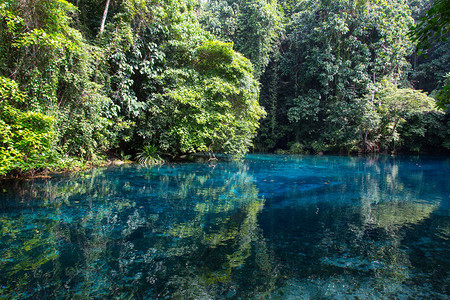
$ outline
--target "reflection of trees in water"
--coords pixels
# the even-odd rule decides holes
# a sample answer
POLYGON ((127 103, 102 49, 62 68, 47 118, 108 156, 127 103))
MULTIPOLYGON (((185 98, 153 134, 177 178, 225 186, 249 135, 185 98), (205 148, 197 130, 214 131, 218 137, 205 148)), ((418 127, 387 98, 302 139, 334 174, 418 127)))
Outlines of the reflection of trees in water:
MULTIPOLYGON (((218 164, 214 169, 204 165, 187 165, 144 168, 124 167, 76 174, 71 177, 61 176, 49 181, 33 180, 14 187, 16 194, 0 197, 0 296, 43 298, 47 296, 89 298, 115 297, 130 298, 263 298, 269 295, 277 299, 310 295, 311 298, 350 295, 361 298, 420 295, 425 296, 433 287, 426 286, 432 271, 437 283, 445 281, 444 271, 446 259, 435 244, 449 240, 449 218, 434 216, 438 203, 422 201, 421 196, 430 192, 430 179, 420 171, 405 179, 403 165, 381 157, 360 165, 360 158, 353 158, 345 162, 356 171, 351 177, 337 169, 334 186, 333 180, 304 192, 308 203, 286 208, 262 210, 266 202, 257 196, 259 192, 245 164, 218 164), (282 289, 275 289, 283 278, 290 278, 282 289), (435 240, 432 244, 420 235, 427 230, 424 235, 435 240), (347 198, 354 185, 360 189, 347 198), (330 200, 322 198, 331 190, 330 200), (259 228, 258 219, 264 230, 259 228)), ((329 158, 325 165, 334 163, 338 169, 340 163, 329 158)), ((298 198, 295 188, 285 190, 298 198)))
POLYGON ((38 220, 39 226, 35 226, 28 221, 24 215, 19 215, 8 217, 0 216, 0 299, 2 295, 8 295, 13 298, 24 298, 27 294, 26 292, 30 277, 42 278, 43 284, 48 283, 48 275, 41 269, 45 264, 57 258, 58 254, 56 242, 52 235, 55 221, 49 220, 45 222, 38 220), (16 290, 9 286, 8 280, 12 281, 16 290), (17 244, 17 240, 22 241, 17 244))
MULTIPOLYGON (((273 219, 272 224, 282 221, 278 215, 284 215, 283 219, 289 221, 281 226, 289 228, 292 232, 277 228, 272 232, 285 232, 286 236, 280 237, 281 241, 290 241, 288 246, 280 246, 275 251, 276 255, 283 254, 280 259, 282 273, 291 279, 286 281, 284 285, 271 296, 275 299, 287 299, 295 297, 317 298, 326 297, 356 297, 368 299, 403 296, 412 297, 420 292, 426 295, 433 291, 412 278, 412 274, 418 266, 412 264, 408 247, 404 238, 407 231, 422 225, 439 206, 439 203, 423 201, 420 195, 426 194, 428 187, 421 171, 411 177, 408 173, 408 182, 401 176, 408 170, 402 170, 402 165, 386 159, 380 163, 375 157, 373 161, 368 160, 363 166, 358 165, 359 158, 353 158, 355 171, 354 176, 334 179, 344 184, 326 188, 334 190, 333 200, 338 202, 333 204, 319 202, 296 207, 295 211, 279 211, 268 217, 273 219), (351 194, 354 199, 348 199, 352 186, 360 186, 360 192, 351 194)), ((307 195, 314 199, 319 199, 323 189, 317 195, 309 191, 307 195)), ((269 235, 269 239, 275 239, 274 244, 278 244, 277 237, 269 235)))
POLYGON ((395 162, 391 164, 384 164, 383 182, 368 179, 366 174, 365 190, 361 192, 361 218, 366 233, 375 232, 383 236, 383 243, 379 243, 367 253, 367 257, 375 263, 373 270, 377 291, 392 295, 405 293, 405 284, 411 279, 412 265, 405 247, 404 235, 408 228, 412 228, 429 219, 431 215, 440 205, 435 202, 431 203, 421 199, 422 191, 426 188, 422 172, 418 172, 413 176, 408 176, 409 182, 405 182, 399 174, 405 173, 400 171, 401 165, 395 162), (409 188, 414 185, 414 189, 409 188), (382 184, 386 185, 381 188, 382 184))
MULTIPOLYGON (((11 295, 19 298, 27 296, 42 297, 48 296, 49 290, 54 295, 63 295, 65 291, 73 288, 72 278, 80 277, 79 273, 75 266, 76 260, 85 260, 87 264, 95 260, 95 254, 105 248, 105 233, 90 225, 85 226, 93 220, 98 223, 113 211, 112 206, 106 203, 111 186, 105 181, 102 172, 98 170, 94 170, 88 173, 75 173, 70 175, 58 176, 52 181, 36 180, 14 182, 12 187, 4 187, 3 200, 0 207, 0 279, 2 286, 0 290, 0 295, 11 295), (83 247, 95 251, 82 251, 83 247)), ((90 284, 99 284, 97 280, 93 279, 90 284)), ((83 286, 79 285, 76 290, 83 291, 83 286)), ((119 202, 115 207, 121 207, 119 202)), ((87 271, 85 277, 90 277, 87 271)), ((91 269, 96 266, 92 264, 91 269)))
POLYGON ((0 268, 1 294, 6 295, 18 291, 25 291, 34 297, 53 295, 60 297, 98 298, 111 296, 130 297, 158 297, 209 298, 219 296, 231 297, 268 294, 274 287, 275 270, 271 263, 270 254, 258 226, 257 217, 264 205, 264 200, 258 197, 258 192, 244 164, 224 164, 214 168, 195 165, 167 166, 152 168, 125 167, 77 174, 69 178, 62 176, 53 181, 30 181, 21 188, 20 197, 8 200, 0 209, 1 237, 0 268), (8 207, 14 207, 20 217, 8 215, 8 207))

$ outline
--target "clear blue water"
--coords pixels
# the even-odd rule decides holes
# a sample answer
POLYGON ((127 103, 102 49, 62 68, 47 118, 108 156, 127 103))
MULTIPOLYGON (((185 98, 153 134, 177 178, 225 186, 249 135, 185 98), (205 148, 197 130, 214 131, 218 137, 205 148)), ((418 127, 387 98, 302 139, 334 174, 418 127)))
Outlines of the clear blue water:
POLYGON ((241 162, 171 164, 156 167, 120 166, 55 176, 50 179, 5 182, 0 188, 0 299, 257 299, 447 299, 450 293, 450 157, 377 156, 370 157, 251 155, 241 162))

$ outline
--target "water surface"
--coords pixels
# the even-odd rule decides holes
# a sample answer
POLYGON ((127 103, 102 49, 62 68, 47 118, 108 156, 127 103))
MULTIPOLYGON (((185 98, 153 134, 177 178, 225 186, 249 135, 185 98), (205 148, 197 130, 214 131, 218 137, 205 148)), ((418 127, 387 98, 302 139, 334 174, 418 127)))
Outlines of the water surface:
POLYGON ((37 299, 50 298, 111 299, 369 299, 448 298, 450 277, 450 159, 446 157, 387 156, 369 157, 249 155, 243 162, 169 164, 157 167, 119 166, 76 173, 58 175, 51 178, 7 183, 0 187, 0 299, 37 299))

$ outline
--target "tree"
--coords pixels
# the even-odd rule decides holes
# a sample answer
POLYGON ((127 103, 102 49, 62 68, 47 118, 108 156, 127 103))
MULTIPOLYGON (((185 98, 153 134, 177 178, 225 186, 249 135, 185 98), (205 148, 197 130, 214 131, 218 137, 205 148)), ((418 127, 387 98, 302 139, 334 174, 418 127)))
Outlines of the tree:
MULTIPOLYGON (((201 151, 217 151, 241 155, 250 148, 260 118, 264 113, 258 103, 258 83, 254 78, 252 65, 247 59, 233 50, 233 45, 217 41, 215 37, 201 28, 190 1, 140 1, 128 0, 117 2, 90 0, 73 1, 80 9, 64 0, 19 1, 5 0, 0 8, 0 33, 1 37, 0 64, 1 88, 7 90, 12 86, 23 94, 22 101, 5 100, 8 114, 3 115, 2 125, 6 136, 16 135, 16 140, 2 141, 5 151, 21 141, 17 134, 20 130, 7 131, 11 127, 27 121, 20 116, 32 110, 42 115, 25 115, 40 122, 43 131, 52 134, 51 147, 48 140, 42 140, 44 156, 57 155, 61 167, 72 157, 85 161, 100 161, 104 154, 111 151, 135 154, 149 148, 156 156, 162 153, 174 156, 201 151), (98 20, 102 10, 111 21, 98 20), (95 15, 90 21, 89 14, 95 15)), ((2 173, 32 169, 36 166, 29 158, 20 165, 8 165, 2 173)), ((38 141, 41 137, 32 135, 40 133, 38 128, 31 126, 29 136, 38 141)), ((31 155, 33 149, 20 149, 20 153, 31 155)), ((40 165, 49 167, 53 164, 48 161, 40 165)), ((38 147, 31 142, 27 147, 38 147)), ((8 157, 19 156, 11 152, 8 157)))
POLYGON ((354 151, 357 145, 366 144, 366 140, 361 143, 362 137, 367 135, 367 117, 361 118, 361 112, 373 106, 371 95, 374 91, 374 84, 385 75, 393 76, 399 83, 406 80, 405 74, 408 64, 405 58, 412 50, 412 46, 407 37, 407 33, 412 21, 404 1, 392 1, 387 4, 381 1, 350 1, 346 2, 314 1, 302 1, 300 12, 293 17, 289 37, 289 49, 282 58, 281 67, 284 76, 289 80, 291 97, 288 113, 289 121, 295 126, 294 139, 314 151, 354 151))
POLYGON ((412 82, 416 87, 424 90, 430 93, 436 98, 438 107, 442 109, 446 109, 446 105, 450 103, 450 96, 447 92, 450 88, 445 78, 450 66, 450 45, 447 41, 450 27, 450 2, 439 0, 437 1, 413 1, 410 4, 411 8, 416 10, 416 23, 411 29, 409 33, 416 45, 416 52, 413 56, 413 65, 414 69, 411 75, 412 82))
POLYGON ((54 118, 43 114, 39 112, 33 112, 28 110, 24 111, 17 108, 24 105, 26 97, 24 93, 19 90, 17 83, 4 77, 0 77, 0 176, 15 172, 19 172, 32 171, 46 168, 55 162, 56 154, 52 149, 55 144, 54 118))
MULTIPOLYGON (((42 114, 51 124, 42 127, 54 130, 53 148, 61 155, 74 155, 86 159, 95 159, 100 151, 106 149, 109 143, 106 132, 110 101, 105 95, 100 77, 95 75, 97 71, 97 63, 102 57, 100 49, 87 43, 79 31, 71 27, 71 17, 77 9, 65 0, 17 1, 8 0, 3 2, 0 11, 0 34, 1 38, 0 57, 0 76, 12 79, 24 96, 24 101, 11 105, 21 113, 31 111, 42 114)), ((24 165, 18 166, 16 171, 33 169, 31 161, 26 161, 24 165)), ((54 152, 47 148, 43 150, 43 157, 47 157, 54 152)), ((31 132, 39 128, 30 128, 31 132)), ((44 164, 49 166, 50 162, 44 164)))
POLYGON ((401 136, 399 136, 397 131, 398 125, 406 119, 409 114, 434 112, 434 99, 419 91, 408 88, 399 88, 393 83, 385 80, 376 96, 375 101, 379 102, 380 104, 379 110, 382 117, 382 126, 386 132, 385 136, 388 143, 392 143, 392 151, 396 152, 396 143, 401 140, 401 136))
POLYGON ((237 51, 241 53, 253 63, 254 67, 254 74, 257 79, 261 76, 269 62, 269 58, 274 46, 278 41, 279 34, 282 28, 281 21, 281 14, 276 0, 215 0, 213 1, 208 1, 206 5, 201 8, 201 16, 200 20, 206 29, 225 41, 234 42, 237 51))
POLYGON ((437 106, 442 109, 446 109, 448 104, 450 104, 450 72, 448 72, 444 77, 445 79, 443 88, 439 91, 437 93, 435 97, 437 101, 437 106))
POLYGON ((130 8, 123 6, 123 11, 105 34, 111 54, 111 96, 120 109, 119 123, 127 122, 131 129, 124 138, 121 146, 131 152, 149 145, 156 147, 159 153, 175 156, 202 151, 216 151, 240 155, 247 151, 255 134, 259 118, 264 114, 258 103, 258 85, 253 76, 253 69, 248 60, 234 51, 232 44, 216 41, 214 36, 202 29, 195 16, 193 9, 188 2, 180 1, 153 3, 134 3, 130 8), (123 34, 115 35, 119 30, 132 33, 130 40, 121 47, 123 34), (139 27, 134 23, 139 20, 139 27))
POLYGON ((416 25, 412 27, 412 33, 413 39, 417 44, 417 48, 420 50, 424 50, 431 47, 431 42, 438 41, 446 41, 447 37, 446 38, 447 34, 450 30, 450 2, 446 0, 435 0, 432 6, 420 20, 416 25))

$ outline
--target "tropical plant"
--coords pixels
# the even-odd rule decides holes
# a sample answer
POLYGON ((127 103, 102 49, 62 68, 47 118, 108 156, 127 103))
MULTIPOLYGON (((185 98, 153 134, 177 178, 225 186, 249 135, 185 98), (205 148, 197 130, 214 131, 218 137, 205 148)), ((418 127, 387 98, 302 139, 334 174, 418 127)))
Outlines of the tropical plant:
POLYGON ((43 114, 39 112, 26 111, 16 108, 25 105, 27 97, 19 88, 16 82, 0 76, 0 175, 5 175, 15 173, 24 173, 47 168, 52 166, 56 162, 57 155, 53 149, 55 139, 54 124, 54 118, 43 114))
POLYGON ((145 145, 142 149, 137 155, 138 161, 141 165, 148 165, 163 164, 164 160, 158 155, 158 148, 152 145, 145 145))

